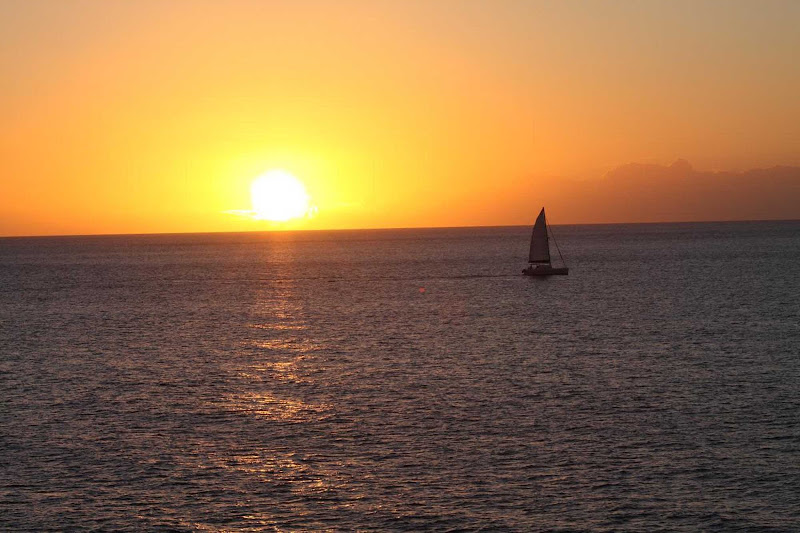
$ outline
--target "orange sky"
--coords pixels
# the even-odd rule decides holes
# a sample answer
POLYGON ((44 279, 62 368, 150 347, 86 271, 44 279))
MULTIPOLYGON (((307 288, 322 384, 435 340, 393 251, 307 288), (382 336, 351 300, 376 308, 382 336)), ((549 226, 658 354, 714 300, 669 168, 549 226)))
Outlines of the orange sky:
MULTIPOLYGON (((537 188, 557 190, 559 180, 598 179, 611 168, 631 161, 667 164, 682 156, 704 171, 800 164, 800 36, 800 2, 672 1, 612 2, 454 1, 208 1, 0 0, 0 96, 0 235, 118 233, 528 224, 536 214, 505 208, 519 199, 538 206, 537 188), (282 167, 302 180, 318 209, 314 217, 280 225, 228 213, 250 208, 250 182, 264 171, 282 167)), ((555 216, 561 223, 595 221, 591 205, 568 208, 555 216)))

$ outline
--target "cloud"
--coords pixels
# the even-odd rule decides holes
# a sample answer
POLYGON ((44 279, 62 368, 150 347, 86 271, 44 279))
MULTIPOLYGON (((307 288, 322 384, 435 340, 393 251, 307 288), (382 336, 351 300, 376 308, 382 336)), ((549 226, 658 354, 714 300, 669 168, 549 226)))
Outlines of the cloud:
POLYGON ((742 172, 712 172, 695 170, 689 162, 679 159, 669 166, 633 163, 620 166, 610 171, 600 179, 584 181, 564 180, 551 180, 530 194, 535 200, 534 205, 544 205, 563 222, 584 223, 699 221, 734 220, 800 219, 800 167, 779 166, 742 172))

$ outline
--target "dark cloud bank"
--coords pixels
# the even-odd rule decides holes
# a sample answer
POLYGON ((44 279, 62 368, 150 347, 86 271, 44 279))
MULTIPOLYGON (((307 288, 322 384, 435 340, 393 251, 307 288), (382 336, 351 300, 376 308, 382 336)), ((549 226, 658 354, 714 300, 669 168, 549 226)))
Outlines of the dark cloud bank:
POLYGON ((530 198, 537 198, 536 204, 548 205, 548 211, 585 223, 695 221, 756 220, 800 219, 800 167, 779 166, 742 172, 706 172, 694 170, 686 160, 679 160, 669 166, 646 164, 630 164, 621 166, 609 172, 601 179, 582 182, 561 180, 549 183, 539 190, 532 190, 530 198))

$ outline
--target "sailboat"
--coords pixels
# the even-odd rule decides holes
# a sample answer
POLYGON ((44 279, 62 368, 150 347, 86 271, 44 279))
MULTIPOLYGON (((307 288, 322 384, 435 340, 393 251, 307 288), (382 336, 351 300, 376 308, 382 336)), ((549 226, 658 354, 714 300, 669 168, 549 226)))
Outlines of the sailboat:
POLYGON ((563 267, 552 267, 551 260, 548 232, 544 206, 536 219, 533 229, 530 246, 529 259, 529 266, 521 272, 525 275, 532 276, 567 275, 569 270, 566 266, 556 241, 556 247, 560 256, 563 267))

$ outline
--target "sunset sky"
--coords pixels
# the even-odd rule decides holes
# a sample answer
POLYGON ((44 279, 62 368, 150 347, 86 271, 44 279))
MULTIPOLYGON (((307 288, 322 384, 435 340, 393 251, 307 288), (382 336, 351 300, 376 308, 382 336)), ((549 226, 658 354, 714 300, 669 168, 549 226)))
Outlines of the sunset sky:
MULTIPOLYGON (((598 180, 615 167, 632 162, 667 165, 682 157, 702 172, 800 165, 800 4, 796 1, 431 1, 210 1, 0 0, 0 163, 0 235, 125 233, 530 224, 547 195, 565 181, 598 180), (251 182, 270 170, 282 170, 303 182, 310 199, 310 215, 281 223, 252 216, 251 182)), ((602 221, 587 202, 554 213, 561 223, 602 221)))

